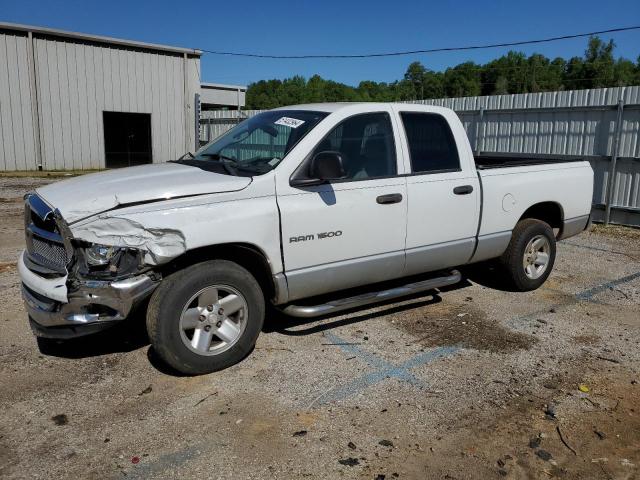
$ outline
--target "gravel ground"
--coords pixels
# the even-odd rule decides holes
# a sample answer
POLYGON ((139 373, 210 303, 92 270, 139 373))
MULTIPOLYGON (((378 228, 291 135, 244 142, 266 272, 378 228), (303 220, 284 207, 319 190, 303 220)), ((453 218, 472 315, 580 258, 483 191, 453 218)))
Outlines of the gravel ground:
POLYGON ((468 281, 447 291, 304 323, 271 312, 254 352, 242 363, 222 372, 194 378, 174 376, 150 352, 140 315, 102 335, 67 344, 53 355, 41 355, 27 324, 14 261, 23 244, 21 195, 49 179, 0 178, 0 326, 0 478, 303 478, 484 478, 639 478, 640 472, 640 230, 599 227, 559 244, 555 270, 542 289, 527 294, 504 291, 495 272, 484 264, 464 271, 468 281))

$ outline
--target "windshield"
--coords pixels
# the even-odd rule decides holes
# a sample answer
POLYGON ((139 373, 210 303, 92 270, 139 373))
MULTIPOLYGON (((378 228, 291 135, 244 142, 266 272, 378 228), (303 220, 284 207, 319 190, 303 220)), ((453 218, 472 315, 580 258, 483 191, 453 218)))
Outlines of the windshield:
POLYGON ((229 131, 203 147, 195 153, 192 159, 185 160, 191 165, 198 166, 200 162, 214 162, 223 165, 227 173, 235 175, 258 175, 268 172, 277 166, 284 157, 300 140, 328 114, 323 112, 292 110, 275 110, 261 113, 253 117, 246 119, 229 131))

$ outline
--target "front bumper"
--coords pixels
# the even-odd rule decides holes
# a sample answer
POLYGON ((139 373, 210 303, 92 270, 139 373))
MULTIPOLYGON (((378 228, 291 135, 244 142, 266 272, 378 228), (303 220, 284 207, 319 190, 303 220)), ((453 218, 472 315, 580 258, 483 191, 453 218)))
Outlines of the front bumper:
POLYGON ((118 281, 82 281, 78 288, 67 292, 66 277, 47 279, 34 273, 25 266, 23 251, 18 263, 18 268, 22 281, 22 294, 33 332, 38 336, 54 338, 68 338, 85 335, 110 326, 115 322, 125 319, 136 304, 148 297, 160 283, 145 274, 118 281))

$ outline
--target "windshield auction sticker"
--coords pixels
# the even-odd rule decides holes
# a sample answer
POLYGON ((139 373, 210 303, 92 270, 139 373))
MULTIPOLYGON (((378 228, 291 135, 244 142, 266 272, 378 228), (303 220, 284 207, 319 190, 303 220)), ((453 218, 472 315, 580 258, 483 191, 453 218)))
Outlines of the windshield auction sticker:
POLYGON ((276 123, 274 124, 290 127, 295 129, 305 123, 305 121, 293 118, 287 117, 282 117, 273 123, 276 123))

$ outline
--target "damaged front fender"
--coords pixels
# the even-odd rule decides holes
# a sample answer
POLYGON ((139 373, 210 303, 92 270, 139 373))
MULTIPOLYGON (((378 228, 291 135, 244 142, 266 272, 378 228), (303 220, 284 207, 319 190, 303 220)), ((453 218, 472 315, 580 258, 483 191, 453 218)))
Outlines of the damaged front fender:
POLYGON ((72 226, 71 230, 74 238, 98 244, 135 248, 144 251, 144 262, 149 265, 159 265, 169 261, 185 252, 187 248, 184 234, 177 229, 147 227, 138 222, 128 218, 113 216, 104 217, 100 216, 90 222, 72 226))

